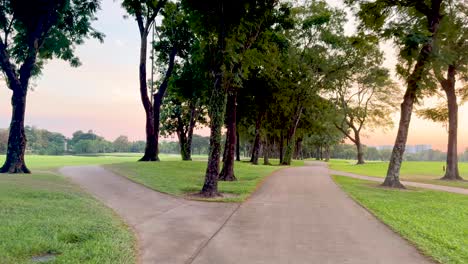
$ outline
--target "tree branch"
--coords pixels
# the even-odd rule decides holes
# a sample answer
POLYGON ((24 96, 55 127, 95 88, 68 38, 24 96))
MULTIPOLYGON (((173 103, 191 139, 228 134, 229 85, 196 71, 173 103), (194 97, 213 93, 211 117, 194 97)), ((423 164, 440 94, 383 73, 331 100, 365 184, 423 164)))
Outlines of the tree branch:
POLYGON ((5 74, 6 75, 9 89, 13 90, 14 88, 21 87, 21 83, 19 78, 18 77, 16 68, 12 63, 11 65, 9 54, 7 53, 7 49, 1 37, 0 38, 0 65, 5 74), (12 86, 11 83, 15 83, 12 86))

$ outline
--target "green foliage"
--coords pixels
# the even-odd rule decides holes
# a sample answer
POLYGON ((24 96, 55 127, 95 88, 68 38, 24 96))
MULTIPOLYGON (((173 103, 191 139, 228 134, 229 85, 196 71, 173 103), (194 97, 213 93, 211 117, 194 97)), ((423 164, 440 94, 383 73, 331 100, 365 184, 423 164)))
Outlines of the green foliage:
POLYGON ((430 108, 421 109, 416 112, 418 116, 428 120, 430 120, 441 123, 445 125, 447 124, 448 120, 448 108, 444 105, 438 105, 438 106, 430 108))
MULTIPOLYGON (((102 137, 97 135, 91 130, 87 132, 80 131, 76 131, 71 139, 67 138, 62 134, 48 131, 44 129, 39 129, 35 127, 27 126, 25 128, 25 132, 28 139, 26 150, 27 154, 50 155, 81 154, 95 154, 99 153, 124 152, 142 153, 145 148, 145 142, 141 141, 130 142, 127 136, 120 136, 112 142, 108 141, 102 137)), ((0 154, 5 154, 7 149, 8 139, 8 129, 0 129, 0 154)))
POLYGON ((2 37, 0 41, 0 51, 7 61, 1 63, 2 69, 8 78, 8 82, 13 82, 14 76, 22 76, 26 86, 29 76, 39 74, 45 62, 53 58, 58 58, 69 62, 73 66, 77 66, 81 63, 75 54, 76 45, 82 44, 86 38, 91 37, 103 40, 103 34, 97 31, 90 24, 96 19, 95 15, 100 6, 100 0, 75 0, 33 1, 26 4, 20 1, 7 0, 0 3, 0 29, 2 37), (29 74, 27 70, 33 70, 29 74))
POLYGON ((73 133, 73 137, 67 141, 68 143, 68 151, 75 154, 94 154, 99 153, 122 152, 127 152, 142 153, 145 148, 145 143, 141 141, 130 142, 127 136, 120 136, 116 138, 113 142, 108 141, 102 137, 97 135, 91 130, 85 133, 80 130, 73 133))
POLYGON ((468 197, 464 195, 418 189, 402 191, 379 188, 377 184, 366 181, 337 176, 334 176, 334 180, 359 203, 368 209, 387 225, 417 246, 423 253, 433 258, 440 263, 466 263, 468 259, 468 224, 466 220, 468 216, 468 197))
POLYGON ((386 128, 393 125, 390 116, 396 109, 397 101, 400 93, 396 84, 391 80, 389 71, 381 66, 383 59, 383 54, 379 49, 378 42, 373 38, 361 34, 345 38, 340 45, 343 52, 332 59, 334 64, 334 69, 330 75, 330 88, 327 92, 328 96, 335 107, 336 117, 335 124, 343 133, 347 137, 354 142, 358 142, 361 130, 366 128, 371 129, 378 127, 386 128))
POLYGON ((354 7, 358 7, 357 15, 360 21, 360 30, 365 33, 374 35, 380 38, 393 41, 399 52, 398 57, 399 62, 395 71, 409 82, 415 81, 416 90, 410 92, 418 97, 427 92, 434 91, 437 86, 433 79, 430 78, 430 67, 428 62, 434 58, 432 50, 436 49, 433 44, 437 41, 438 35, 443 34, 440 29, 438 34, 433 35, 433 31, 438 29, 430 26, 433 22, 428 23, 428 21, 443 20, 448 16, 445 1, 440 1, 434 2, 422 0, 412 1, 389 1, 383 0, 369 1, 361 0, 355 1, 347 0, 346 3, 354 7), (417 61, 423 59, 418 67, 417 71, 414 71, 417 61), (422 50, 424 46, 429 47, 430 45, 430 50, 422 50))
MULTIPOLYGON (((442 19, 440 27, 441 32, 436 42, 436 49, 434 57, 432 61, 432 71, 430 77, 434 83, 440 83, 433 88, 440 87, 445 93, 453 91, 458 98, 457 103, 460 105, 466 103, 468 92, 468 86, 466 85, 468 65, 468 44, 466 40, 468 37, 468 5, 463 2, 454 1, 449 3, 449 14, 442 19)), ((423 118, 437 122, 447 124, 448 120, 448 98, 434 89, 424 94, 427 96, 434 96, 439 99, 444 98, 447 103, 440 104, 435 107, 422 109, 417 112, 423 118)))
POLYGON ((160 10, 167 2, 167 0, 153 1, 155 0, 122 0, 122 7, 127 11, 128 15, 133 16, 136 18, 141 34, 148 34, 149 30, 160 10))
POLYGON ((63 155, 66 151, 66 137, 59 133, 50 132, 46 130, 26 126, 25 129, 26 136, 28 140, 27 143, 27 151, 35 154, 46 155, 63 155))

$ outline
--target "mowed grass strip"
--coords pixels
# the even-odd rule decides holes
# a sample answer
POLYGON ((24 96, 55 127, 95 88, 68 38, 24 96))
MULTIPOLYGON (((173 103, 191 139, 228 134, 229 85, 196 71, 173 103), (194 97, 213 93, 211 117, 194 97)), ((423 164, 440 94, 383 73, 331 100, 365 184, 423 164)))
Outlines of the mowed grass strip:
MULTIPOLYGON (((135 162, 144 155, 141 153, 102 153, 104 154, 86 155, 82 155, 78 156, 72 155, 55 156, 45 155, 26 155, 25 160, 26 160, 26 164, 33 172, 51 170, 62 167, 67 166, 101 165, 106 164, 110 164, 124 162, 135 162)), ((180 155, 170 154, 160 154, 161 161, 172 160, 180 160, 180 155)), ((206 160, 207 156, 194 155, 194 159, 202 160, 206 160)), ((6 155, 0 155, 0 163, 3 164, 6 155)))
MULTIPOLYGON (((403 180, 448 186, 468 189, 468 181, 448 181, 440 180, 444 174, 443 167, 445 166, 445 162, 436 162, 404 161, 401 168, 400 177, 403 180)), ((388 162, 368 162, 362 165, 356 165, 356 161, 346 160, 331 160, 329 163, 330 168, 334 170, 347 172, 366 176, 381 177, 385 177, 388 166, 388 162)), ((460 162, 459 165, 460 175, 466 180, 468 180, 468 163, 460 162)))
POLYGON ((377 183, 340 176, 333 176, 334 180, 352 197, 394 230, 413 243, 425 254, 433 258, 441 263, 460 264, 468 263, 468 196, 443 192, 418 189, 402 190, 393 190, 379 187, 377 183))
POLYGON ((56 260, 49 263, 135 263, 135 239, 133 235, 120 219, 109 209, 105 207, 62 177, 53 174, 39 173, 30 175, 18 175, 0 174, 0 263, 5 264, 31 263, 32 257, 50 254, 56 255, 56 260))
MULTIPOLYGON (((140 163, 130 162, 107 165, 105 167, 136 182, 144 185, 157 191, 174 195, 182 196, 199 192, 203 186, 206 167, 206 162, 198 161, 182 161, 171 160, 167 161, 149 163, 145 162, 140 163)), ((268 175, 275 171, 285 167, 277 166, 253 165, 245 161, 235 162, 235 175, 238 180, 234 182, 219 182, 219 189, 220 193, 233 194, 229 196, 213 199, 213 201, 234 202, 239 202, 243 201, 256 189, 258 184, 268 175)), ((303 165, 303 161, 293 161, 293 166, 298 166, 303 165)))
MULTIPOLYGON (((117 163, 122 162, 134 161, 138 160, 138 156, 114 156, 110 155, 82 156, 75 156, 69 155, 59 156, 37 155, 26 155, 25 158, 27 167, 33 171, 31 172, 38 171, 51 170, 66 166, 96 165, 117 163)), ((3 164, 5 159, 5 155, 0 156, 0 163, 3 164)))
MULTIPOLYGON (((0 263, 5 264, 32 263, 32 258, 47 255, 55 255, 55 259, 46 263, 135 263, 135 238, 131 231, 112 211, 84 192, 65 178, 50 171, 62 166, 67 166, 112 163, 133 160, 136 158, 63 156, 49 156, 27 155, 26 159, 28 167, 32 170, 34 174, 0 174, 0 263)), ((2 155, 1 162, 6 158, 2 155)))

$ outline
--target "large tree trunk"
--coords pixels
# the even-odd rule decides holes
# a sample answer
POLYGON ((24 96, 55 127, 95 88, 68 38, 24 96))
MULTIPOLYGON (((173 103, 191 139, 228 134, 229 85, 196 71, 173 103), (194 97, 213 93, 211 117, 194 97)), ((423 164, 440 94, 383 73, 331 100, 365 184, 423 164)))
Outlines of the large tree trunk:
POLYGON ((237 127, 236 128, 236 161, 241 161, 240 156, 240 137, 237 127))
POLYGON ((429 40, 422 48, 418 56, 417 61, 412 72, 407 80, 407 87, 401 107, 401 113, 398 132, 393 150, 391 155, 386 177, 382 186, 394 188, 404 188, 399 179, 401 166, 406 145, 413 107, 417 95, 421 88, 420 86, 424 75, 427 74, 426 68, 433 50, 434 41, 439 27, 441 16, 440 12, 441 0, 433 0, 430 14, 428 14, 428 28, 432 35, 429 40))
POLYGON ((191 115, 188 128, 187 127, 187 131, 185 130, 185 126, 183 121, 181 115, 177 115, 177 128, 176 128, 179 141, 180 151, 181 157, 183 161, 190 161, 191 159, 191 141, 192 141, 194 122, 195 124, 194 117, 195 107, 193 104, 190 106, 191 110, 191 115))
POLYGON ((328 162, 329 162, 330 158, 330 147, 329 145, 325 145, 325 161, 328 162))
POLYGON ((448 79, 443 82, 442 85, 447 97, 448 113, 448 121, 449 125, 448 134, 448 142, 447 153, 446 170, 445 174, 442 180, 462 180, 462 179, 459 173, 458 165, 457 142, 458 118, 458 109, 457 98, 455 88, 455 73, 456 75, 455 67, 451 65, 448 71, 448 79))
POLYGON ((407 91, 404 97, 403 103, 401 105, 401 113, 398 132, 397 136, 391 156, 389 165, 386 177, 383 186, 395 188, 405 188, 400 182, 399 176, 407 139, 414 101, 415 101, 415 95, 407 91))
POLYGON ((189 160, 189 155, 186 148, 187 146, 187 140, 186 135, 182 132, 178 132, 177 135, 179 140, 179 144, 181 157, 183 161, 189 160))
POLYGON ((147 81, 146 69, 147 51, 147 36, 142 32, 141 37, 139 72, 140 95, 145 112, 146 116, 146 122, 145 126, 146 136, 146 144, 144 156, 138 161, 158 161, 158 146, 157 137, 154 128, 155 128, 154 121, 155 123, 153 107, 148 96, 147 81))
POLYGON ((236 145, 236 122, 237 92, 235 91, 228 92, 227 105, 227 113, 226 120, 227 129, 225 149, 225 155, 223 163, 223 167, 219 176, 219 180, 226 181, 235 181, 236 179, 234 172, 235 147, 236 145))
POLYGON ((0 173, 30 173, 30 170, 26 166, 24 157, 26 146, 27 141, 24 128, 24 122, 26 105, 26 101, 27 89, 23 89, 20 87, 12 87, 13 92, 11 104, 12 104, 12 117, 11 121, 10 126, 7 151, 6 160, 4 164, 0 169, 0 173))
POLYGON ((297 160, 301 160, 302 158, 302 143, 303 139, 302 138, 298 138, 296 141, 296 144, 294 154, 294 158, 297 160))
POLYGON ((187 134, 187 139, 185 147, 185 156, 181 158, 186 161, 190 161, 192 160, 191 156, 192 152, 192 146, 193 134, 196 124, 196 120, 199 113, 197 109, 198 102, 197 104, 193 104, 191 107, 191 112, 190 121, 187 134))
POLYGON ((289 129, 287 137, 287 141, 286 150, 281 165, 291 165, 293 153, 294 153, 295 141, 295 136, 298 124, 299 124, 300 117, 302 113, 302 107, 299 107, 297 112, 294 117, 293 121, 290 128, 289 129))
POLYGON ((364 157, 363 149, 362 144, 360 138, 359 132, 355 131, 355 143, 357 151, 357 165, 360 165, 365 164, 364 157))
POLYGON ((157 92, 153 96, 153 112, 154 110, 153 118, 155 146, 155 160, 159 162, 159 145, 160 123, 160 113, 163 100, 167 90, 170 78, 172 74, 175 63, 175 59, 177 52, 177 48, 173 47, 169 56, 169 63, 163 81, 159 87, 157 92))
POLYGON ((210 142, 208 162, 205 177, 205 181, 202 189, 200 195, 204 197, 212 197, 219 196, 218 187, 218 180, 221 145, 221 131, 224 119, 226 103, 226 93, 223 84, 223 75, 221 71, 219 71, 216 76, 213 91, 211 97, 211 102, 209 107, 210 127, 210 142))
POLYGON ((261 126, 263 117, 263 113, 261 112, 260 111, 257 117, 255 128, 255 137, 252 150, 251 158, 250 162, 253 164, 258 165, 259 154, 261 145, 261 126))
POLYGON ((268 142, 268 137, 266 136, 264 141, 263 148, 264 164, 265 165, 271 165, 271 163, 269 161, 270 149, 270 145, 271 145, 269 141, 268 142))
POLYGON ((279 151, 279 164, 282 164, 284 156, 284 139, 283 130, 281 130, 280 134, 279 151))

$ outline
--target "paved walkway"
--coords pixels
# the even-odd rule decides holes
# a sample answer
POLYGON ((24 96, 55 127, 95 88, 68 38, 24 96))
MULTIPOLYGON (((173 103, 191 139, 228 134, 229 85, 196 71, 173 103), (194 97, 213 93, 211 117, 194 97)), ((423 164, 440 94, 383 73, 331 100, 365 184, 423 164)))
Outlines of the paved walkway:
POLYGON ((221 203, 207 203, 183 200, 155 192, 96 166, 88 167, 63 168, 61 173, 70 177, 76 182, 95 195, 124 218, 135 229, 139 239, 140 259, 141 263, 169 263, 224 264, 237 263, 254 264, 347 263, 371 264, 398 263, 419 264, 432 262, 423 256, 411 245, 393 232, 364 209, 349 198, 331 179, 327 167, 313 163, 308 166, 284 169, 271 175, 253 196, 242 205, 221 203))
POLYGON ((211 237, 223 224, 238 206, 238 204, 220 203, 205 203, 180 199, 154 191, 115 174, 98 166, 87 166, 85 167, 67 167, 60 169, 60 173, 69 177, 118 213, 134 230, 138 238, 139 262, 146 264, 161 264, 166 263, 171 264, 184 263, 193 256, 203 244, 207 242, 211 237))
MULTIPOLYGON (((431 184, 422 183, 406 181, 401 181, 402 184, 406 186, 410 186, 420 188, 442 191, 460 194, 468 195, 468 189, 446 186, 431 184)), ((344 176, 359 179, 367 180, 377 182, 383 182, 383 178, 367 176, 359 175, 347 172, 332 170, 330 170, 330 174, 344 176)))

